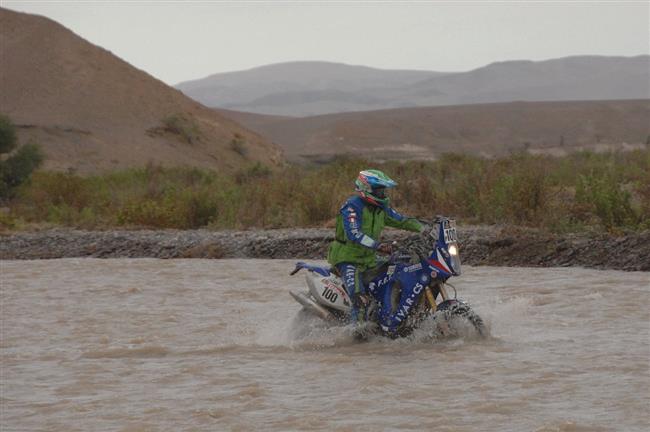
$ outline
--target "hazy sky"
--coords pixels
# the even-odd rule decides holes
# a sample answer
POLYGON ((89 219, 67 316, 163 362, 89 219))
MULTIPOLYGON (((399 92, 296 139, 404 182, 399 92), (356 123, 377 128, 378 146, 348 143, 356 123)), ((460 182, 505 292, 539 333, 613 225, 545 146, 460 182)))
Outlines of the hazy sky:
POLYGON ((322 60, 396 69, 420 69, 442 71, 466 71, 496 61, 519 59, 540 60, 580 54, 616 55, 650 54, 650 1, 582 2, 548 1, 537 2, 475 1, 434 2, 429 1, 354 2, 350 1, 308 2, 122 1, 101 2, 93 1, 1 1, 2 7, 48 16, 95 44, 104 47, 123 59, 169 84, 200 78, 214 73, 244 69, 271 63, 300 60, 322 60))

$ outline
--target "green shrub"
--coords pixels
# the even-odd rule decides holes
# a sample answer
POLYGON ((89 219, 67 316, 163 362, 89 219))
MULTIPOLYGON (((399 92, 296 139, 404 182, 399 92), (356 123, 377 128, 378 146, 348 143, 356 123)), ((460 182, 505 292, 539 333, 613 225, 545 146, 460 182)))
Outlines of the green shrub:
POLYGON ((0 114, 0 154, 4 154, 13 151, 17 143, 15 127, 11 121, 7 116, 0 114))
POLYGON ((16 228, 17 224, 16 220, 9 212, 1 211, 0 211, 0 230, 10 230, 16 228))
POLYGON ((234 173, 234 178, 237 183, 241 185, 246 183, 255 181, 260 179, 269 177, 272 172, 269 167, 262 165, 259 161, 254 164, 241 169, 234 173))
POLYGON ((246 158, 248 154, 248 150, 246 146, 246 141, 243 136, 238 133, 235 133, 233 138, 230 143, 231 149, 242 157, 246 158))
POLYGON ((174 114, 176 115, 171 115, 163 119, 164 130, 180 137, 184 141, 191 144, 199 140, 200 134, 199 127, 192 118, 184 114, 174 114))
POLYGON ((576 204, 582 208, 583 213, 583 217, 592 215, 596 217, 598 222, 604 227, 609 230, 622 227, 634 227, 639 221, 639 217, 631 205, 631 194, 627 191, 622 189, 621 184, 610 174, 602 175, 589 175, 580 177, 577 185, 575 198, 576 204))
MULTIPOLYGON (((0 199, 6 199, 12 196, 15 188, 27 180, 30 176, 32 172, 42 164, 44 157, 42 152, 39 146, 33 143, 29 143, 19 148, 11 155, 4 160, 0 159, 0 199)), ((17 140, 14 126, 8 117, 0 115, 0 155, 11 152, 17 147, 17 140)))

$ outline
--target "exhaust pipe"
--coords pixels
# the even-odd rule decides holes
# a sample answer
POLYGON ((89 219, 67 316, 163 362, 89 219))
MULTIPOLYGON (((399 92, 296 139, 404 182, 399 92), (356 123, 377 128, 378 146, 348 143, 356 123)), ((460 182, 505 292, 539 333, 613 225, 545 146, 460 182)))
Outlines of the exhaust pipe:
POLYGON ((306 309, 312 312, 321 318, 326 321, 334 320, 335 319, 334 315, 323 307, 319 305, 309 297, 303 293, 296 293, 290 290, 289 292, 294 299, 299 303, 306 309))

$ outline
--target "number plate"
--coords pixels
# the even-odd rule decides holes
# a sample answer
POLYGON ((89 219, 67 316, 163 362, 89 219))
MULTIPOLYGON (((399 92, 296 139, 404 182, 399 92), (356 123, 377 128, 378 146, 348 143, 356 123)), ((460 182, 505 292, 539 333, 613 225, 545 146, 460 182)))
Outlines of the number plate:
POLYGON ((451 220, 450 219, 446 225, 445 223, 446 226, 443 231, 445 243, 450 244, 448 243, 453 243, 458 241, 457 234, 455 226, 455 221, 451 220))

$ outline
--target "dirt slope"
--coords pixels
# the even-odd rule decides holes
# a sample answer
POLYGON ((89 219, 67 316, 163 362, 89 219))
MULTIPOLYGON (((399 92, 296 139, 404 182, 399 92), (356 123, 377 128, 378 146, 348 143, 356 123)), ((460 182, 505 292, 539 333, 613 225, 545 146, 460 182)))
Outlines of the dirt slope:
POLYGON ((463 152, 488 156, 504 155, 514 150, 526 149, 532 153, 562 154, 581 149, 601 150, 638 148, 645 146, 650 136, 650 100, 630 100, 624 101, 536 102, 525 102, 401 109, 337 114, 300 118, 287 118, 218 111, 223 115, 232 117, 282 146, 288 159, 296 161, 312 160, 319 161, 338 155, 350 155, 376 159, 419 159, 434 158, 442 152, 463 152))
POLYGON ((0 9, 0 112, 9 116, 19 127, 19 138, 24 142, 32 138, 43 145, 47 156, 45 169, 72 170, 88 173, 151 163, 166 165, 184 165, 230 170, 252 161, 258 161, 270 165, 279 165, 282 160, 281 150, 267 140, 208 109, 158 80, 126 63, 109 52, 86 41, 52 20, 43 17, 0 9), (235 147, 232 142, 236 134, 241 145, 235 147), (163 119, 173 119, 166 126, 163 119))

